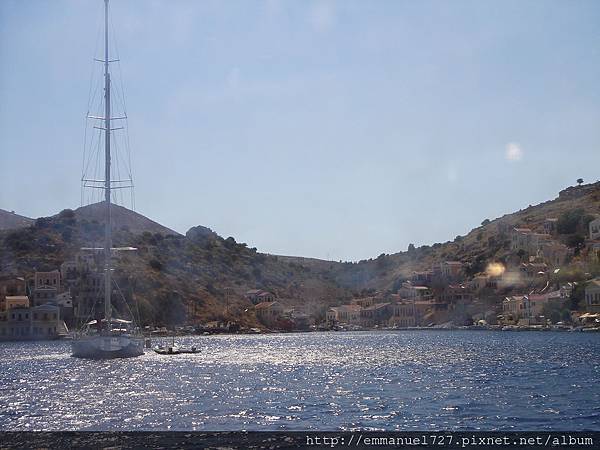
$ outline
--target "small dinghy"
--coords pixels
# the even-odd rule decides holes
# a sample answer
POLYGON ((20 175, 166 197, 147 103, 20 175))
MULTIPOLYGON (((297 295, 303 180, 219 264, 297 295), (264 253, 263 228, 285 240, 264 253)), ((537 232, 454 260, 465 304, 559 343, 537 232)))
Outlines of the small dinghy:
POLYGON ((166 346, 162 345, 156 346, 153 349, 156 353, 164 355, 189 354, 193 354, 200 353, 200 349, 194 346, 189 348, 185 348, 179 347, 175 342, 174 336, 173 341, 171 345, 166 346))
POLYGON ((156 346, 153 350, 159 354, 165 355, 186 354, 193 354, 200 353, 200 349, 195 347, 187 348, 181 348, 177 346, 156 346))

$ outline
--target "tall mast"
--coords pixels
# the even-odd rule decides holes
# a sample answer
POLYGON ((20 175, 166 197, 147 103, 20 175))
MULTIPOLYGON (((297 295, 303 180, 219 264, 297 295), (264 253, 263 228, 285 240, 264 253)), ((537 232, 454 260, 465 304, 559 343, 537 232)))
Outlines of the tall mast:
POLYGON ((104 96, 105 106, 105 187, 105 203, 106 213, 105 236, 104 248, 105 270, 104 303, 105 317, 108 329, 110 329, 111 321, 111 293, 112 289, 111 274, 111 249, 112 245, 111 212, 111 169, 110 140, 111 134, 110 113, 110 85, 109 62, 108 18, 108 10, 109 0, 105 0, 105 43, 104 66, 105 88, 104 96))

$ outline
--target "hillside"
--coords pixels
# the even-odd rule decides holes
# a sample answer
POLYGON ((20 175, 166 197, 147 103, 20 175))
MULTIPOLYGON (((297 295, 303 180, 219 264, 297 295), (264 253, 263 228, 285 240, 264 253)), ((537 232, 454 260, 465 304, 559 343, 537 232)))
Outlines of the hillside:
MULTIPOLYGON (((412 272, 431 269, 433 263, 448 260, 460 261, 466 264, 468 273, 474 274, 483 271, 488 261, 504 261, 508 255, 508 237, 502 230, 508 230, 514 227, 526 227, 542 233, 545 220, 549 218, 564 218, 571 212, 578 212, 581 220, 572 233, 559 233, 558 238, 560 242, 572 246, 574 240, 584 239, 587 233, 587 227, 582 223, 594 216, 600 216, 600 182, 591 184, 570 187, 560 192, 558 198, 533 206, 531 205, 517 212, 491 220, 483 218, 481 226, 475 228, 465 235, 459 236, 453 241, 423 246, 406 251, 388 255, 381 255, 376 258, 355 263, 334 264, 334 276, 337 283, 347 288, 353 289, 394 290, 399 280, 409 278, 412 272)), ((310 259, 300 258, 307 267, 322 267, 322 262, 311 262, 310 259)))
MULTIPOLYGON (((510 241, 506 231, 515 226, 541 231, 546 218, 556 218, 564 229, 554 238, 573 248, 584 239, 587 221, 600 213, 600 183, 565 189, 556 199, 491 220, 484 220, 481 225, 451 242, 438 243, 355 263, 344 263, 307 258, 263 254, 231 237, 225 239, 206 227, 194 227, 183 236, 141 215, 121 207, 114 208, 114 246, 136 246, 138 251, 122 255, 118 261, 116 275, 124 292, 138 300, 142 317, 145 323, 168 323, 189 320, 214 320, 230 317, 248 325, 257 324, 253 310, 243 296, 248 289, 263 289, 273 291, 284 305, 302 306, 311 314, 322 317, 327 306, 347 302, 351 297, 377 291, 395 292, 402 281, 410 277, 413 271, 431 269, 432 264, 448 259, 464 262, 468 276, 484 270, 489 261, 505 262, 515 255, 509 251, 510 241)), ((101 203, 73 211, 65 210, 51 218, 39 218, 30 227, 0 231, 0 272, 29 276, 36 270, 50 270, 59 268, 60 264, 75 257, 81 247, 99 245, 103 237, 101 203)))
POLYGON ((13 212, 6 211, 0 208, 0 230, 6 230, 20 228, 30 226, 34 221, 33 219, 23 216, 17 214, 13 212))
MULTIPOLYGON (((112 224, 114 230, 120 230, 124 229, 136 234, 142 233, 146 231, 152 233, 157 233, 178 235, 178 233, 136 212, 121 206, 113 204, 111 206, 112 224)), ((101 224, 105 224, 104 202, 100 202, 74 209, 75 216, 78 221, 82 221, 97 222, 101 224)))
MULTIPOLYGON (((262 254, 242 243, 238 243, 231 237, 224 239, 206 227, 193 227, 184 237, 177 234, 145 231, 138 234, 125 227, 115 228, 113 242, 115 246, 136 246, 138 251, 124 254, 118 259, 116 274, 121 289, 138 299, 142 320, 146 323, 168 323, 189 320, 207 321, 234 317, 243 324, 257 325, 253 311, 248 311, 250 303, 242 297, 247 290, 259 288, 271 290, 287 305, 302 305, 313 314, 324 314, 324 305, 352 296, 349 291, 340 287, 328 276, 295 263, 280 261, 278 257, 262 254), (230 306, 225 313, 226 302, 230 306)), ((103 225, 71 210, 65 210, 56 216, 38 219, 31 227, 0 233, 0 272, 30 276, 36 270, 51 270, 59 268, 61 263, 73 259, 81 247, 98 246, 103 237, 103 225)), ((126 215, 136 214, 125 210, 126 215)))

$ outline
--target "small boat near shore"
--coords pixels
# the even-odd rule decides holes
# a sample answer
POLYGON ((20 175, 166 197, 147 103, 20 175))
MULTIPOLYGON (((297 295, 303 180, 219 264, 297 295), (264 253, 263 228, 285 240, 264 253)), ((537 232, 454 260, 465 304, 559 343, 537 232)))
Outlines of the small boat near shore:
POLYGON ((196 354, 201 352, 201 350, 195 347, 185 348, 181 348, 177 346, 157 346, 153 348, 154 352, 163 355, 191 354, 196 354))
POLYGON ((171 345, 158 345, 153 348, 154 352, 158 354, 165 355, 190 354, 200 353, 200 349, 194 346, 187 348, 179 347, 175 342, 175 338, 173 335, 173 339, 171 345))

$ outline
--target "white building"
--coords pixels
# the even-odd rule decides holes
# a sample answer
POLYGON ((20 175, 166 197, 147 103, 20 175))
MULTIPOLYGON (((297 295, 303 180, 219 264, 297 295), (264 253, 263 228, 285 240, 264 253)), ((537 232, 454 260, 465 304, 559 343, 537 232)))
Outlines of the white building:
POLYGON ((596 279, 589 282, 585 289, 585 298, 586 308, 588 312, 596 313, 600 312, 600 279, 596 279))

